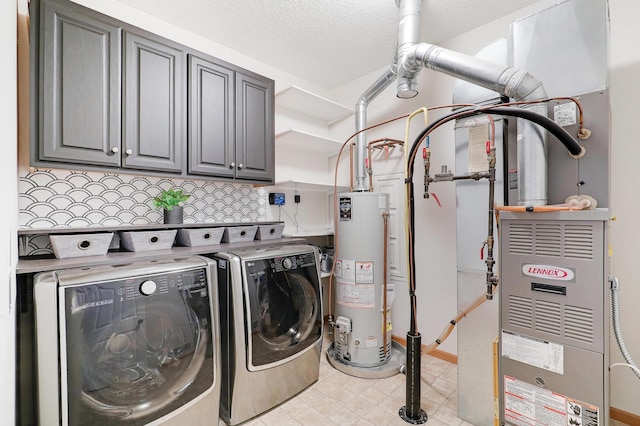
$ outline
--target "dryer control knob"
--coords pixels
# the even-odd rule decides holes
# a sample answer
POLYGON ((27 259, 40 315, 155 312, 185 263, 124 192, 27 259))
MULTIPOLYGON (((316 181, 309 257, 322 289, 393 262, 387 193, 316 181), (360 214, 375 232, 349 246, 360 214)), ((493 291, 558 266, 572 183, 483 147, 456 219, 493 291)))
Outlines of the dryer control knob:
POLYGON ((148 296, 154 293, 155 293, 156 289, 157 289, 157 285, 154 281, 148 280, 149 281, 144 281, 140 286, 140 291, 142 295, 148 296))
POLYGON ((282 265, 285 270, 289 270, 293 265, 292 260, 289 258, 284 258, 282 262, 282 265))

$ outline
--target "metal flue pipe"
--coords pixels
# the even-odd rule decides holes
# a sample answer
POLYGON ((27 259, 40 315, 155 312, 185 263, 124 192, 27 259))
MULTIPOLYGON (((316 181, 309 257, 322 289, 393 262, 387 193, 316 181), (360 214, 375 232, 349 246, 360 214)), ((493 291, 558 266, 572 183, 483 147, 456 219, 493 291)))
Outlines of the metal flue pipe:
MULTIPOLYGON (((417 95, 417 76, 422 68, 428 68, 492 90, 519 101, 529 101, 545 99, 547 95, 542 83, 527 72, 496 64, 477 58, 418 41, 421 15, 421 0, 395 0, 400 9, 399 33, 397 49, 393 64, 359 99, 356 105, 356 131, 366 128, 366 109, 371 101, 397 78, 397 97, 407 98, 417 95)), ((519 119, 517 144, 518 158, 519 201, 520 205, 544 205, 547 201, 547 166, 546 133, 536 125, 526 120, 519 119)), ((366 139, 363 131, 357 135, 355 164, 356 174, 356 191, 367 191, 365 164, 366 139)), ((547 116, 547 110, 545 104, 532 104, 524 108, 547 116)))
MULTIPOLYGON (((359 131, 367 127, 367 108, 370 102, 396 80, 397 74, 397 54, 392 64, 389 69, 360 96, 355 106, 356 128, 359 131)), ((360 192, 369 190, 366 184, 367 175, 365 168, 366 148, 367 143, 366 140, 365 132, 359 132, 356 137, 356 153, 355 157, 356 185, 353 192, 360 192)))
MULTIPOLYGON (((418 43, 398 54, 398 78, 415 78, 414 69, 423 67, 438 71, 494 91, 518 101, 531 101, 545 99, 547 95, 542 83, 528 72, 500 65, 425 43, 418 43)), ((518 119, 517 152, 518 156, 519 205, 545 205, 547 201, 547 132, 528 120, 518 119)), ((523 107, 547 117, 547 108, 545 104, 532 104, 523 107)), ((401 0, 402 4, 416 0, 401 0)))
MULTIPOLYGON (((396 2, 400 7, 397 58, 407 58, 420 37, 421 7, 420 2, 410 2, 400 5, 398 0, 396 2)), ((402 72, 398 74, 397 91, 397 97, 403 99, 413 98, 418 94, 416 78, 422 67, 421 63, 414 63, 403 65, 402 72)))

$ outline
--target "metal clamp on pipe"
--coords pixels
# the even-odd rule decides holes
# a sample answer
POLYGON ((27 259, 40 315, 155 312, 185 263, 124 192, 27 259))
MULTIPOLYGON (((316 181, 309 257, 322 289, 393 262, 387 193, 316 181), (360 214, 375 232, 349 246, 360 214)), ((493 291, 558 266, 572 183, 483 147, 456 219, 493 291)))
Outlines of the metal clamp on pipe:
POLYGON ((436 173, 432 181, 435 182, 448 181, 452 181, 454 176, 454 174, 449 170, 448 169, 447 165, 442 165, 441 168, 441 173, 436 173))
POLYGON ((423 157, 425 173, 424 174, 424 189, 423 198, 428 199, 430 195, 428 189, 429 189, 430 177, 429 175, 430 171, 430 156, 431 154, 429 148, 425 147, 423 150, 423 157))

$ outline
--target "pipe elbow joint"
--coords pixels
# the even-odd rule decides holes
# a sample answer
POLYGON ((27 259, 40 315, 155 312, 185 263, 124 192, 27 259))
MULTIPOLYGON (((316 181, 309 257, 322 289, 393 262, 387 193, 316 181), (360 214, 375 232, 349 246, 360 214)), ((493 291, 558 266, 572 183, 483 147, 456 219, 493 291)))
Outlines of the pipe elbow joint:
POLYGON ((397 97, 403 99, 407 99, 415 97, 418 93, 417 86, 417 76, 422 67, 415 59, 415 54, 414 45, 403 48, 399 55, 397 74, 397 97))
POLYGON ((546 91, 541 81, 525 71, 512 68, 507 68, 500 77, 498 83, 499 91, 512 98, 518 101, 545 99, 547 96, 546 91))
POLYGON ((417 51, 420 44, 418 43, 411 43, 399 47, 398 52, 398 56, 397 71, 399 76, 408 77, 414 77, 422 69, 422 63, 417 51))

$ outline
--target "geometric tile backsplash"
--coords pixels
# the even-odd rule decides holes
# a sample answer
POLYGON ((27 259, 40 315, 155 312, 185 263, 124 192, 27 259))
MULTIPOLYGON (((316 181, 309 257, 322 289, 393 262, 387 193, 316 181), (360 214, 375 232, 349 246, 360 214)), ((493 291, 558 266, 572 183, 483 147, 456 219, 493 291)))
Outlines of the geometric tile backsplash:
POLYGON ((91 172, 50 169, 37 169, 19 178, 19 218, 20 228, 47 228, 117 226, 163 223, 163 211, 154 206, 152 200, 164 189, 178 188, 191 197, 183 203, 184 223, 219 223, 265 221, 267 214, 266 190, 249 185, 227 182, 91 172))
POLYGON ((53 228, 66 227, 134 225, 163 223, 163 211, 155 207, 151 201, 164 189, 179 188, 191 196, 184 204, 184 223, 210 223, 264 221, 266 214, 266 203, 265 190, 251 185, 203 180, 191 180, 129 175, 44 169, 35 171, 19 179, 20 228, 53 228))

